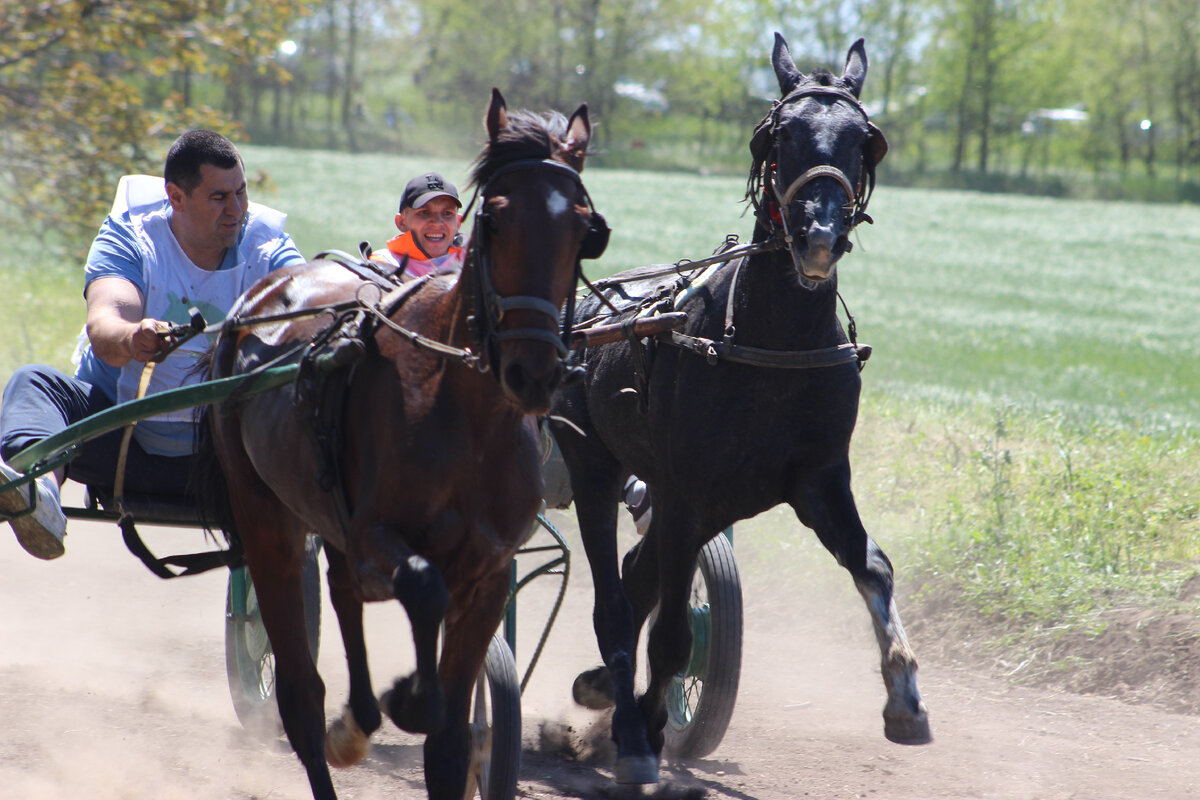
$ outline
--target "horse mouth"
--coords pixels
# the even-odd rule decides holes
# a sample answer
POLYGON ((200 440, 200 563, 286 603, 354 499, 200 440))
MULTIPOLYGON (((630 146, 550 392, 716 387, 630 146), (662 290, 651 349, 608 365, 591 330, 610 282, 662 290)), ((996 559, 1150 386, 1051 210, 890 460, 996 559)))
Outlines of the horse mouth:
POLYGON ((532 370, 519 360, 507 364, 503 369, 501 382, 505 395, 525 413, 539 415, 549 413, 552 397, 561 380, 563 369, 561 361, 548 370, 532 370))
POLYGON ((832 278, 841 254, 829 248, 809 248, 800 254, 793 251, 793 262, 799 275, 806 280, 818 283, 824 282, 832 278))

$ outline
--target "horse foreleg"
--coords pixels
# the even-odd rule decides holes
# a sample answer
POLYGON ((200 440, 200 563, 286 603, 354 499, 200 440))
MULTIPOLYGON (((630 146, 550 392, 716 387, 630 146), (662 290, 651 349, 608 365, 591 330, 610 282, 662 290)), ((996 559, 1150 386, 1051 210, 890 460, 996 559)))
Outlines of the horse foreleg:
MULTIPOLYGON (((491 578, 465 601, 456 598, 455 607, 447 619, 438 674, 445 692, 446 726, 427 737, 424 746, 425 780, 430 800, 459 800, 464 797, 471 765, 472 745, 469 713, 472 696, 484 664, 491 639, 501 620, 510 586, 511 574, 506 567, 491 578)), ((481 792, 486 797, 487 786, 480 786, 481 792)))
POLYGON ((329 764, 336 767, 347 767, 362 761, 369 749, 369 736, 381 726, 381 713, 372 689, 363 631, 363 604, 355 592, 345 555, 327 546, 326 555, 329 562, 328 580, 331 602, 336 613, 346 653, 349 675, 349 703, 342 716, 327 728, 325 743, 325 755, 329 764))
POLYGON ((883 714, 885 722, 885 738, 900 744, 926 744, 932 740, 926 709, 921 699, 916 681, 917 661, 906 636, 895 602, 892 581, 892 566, 884 553, 868 535, 867 540, 867 569, 863 577, 855 575, 855 583, 870 611, 876 638, 882 654, 881 672, 889 696, 883 714))
POLYGON ((405 610, 410 620, 416 653, 417 667, 413 674, 397 680, 392 687, 380 700, 389 717, 402 729, 415 733, 434 733, 444 726, 446 718, 444 695, 437 673, 437 643, 439 631, 449 603, 449 595, 440 572, 423 557, 411 551, 394 535, 390 546, 402 555, 392 577, 393 592, 405 610))
MULTIPOLYGON (((644 784, 658 782, 658 759, 647 738, 645 722, 634 696, 634 678, 636 651, 636 638, 632 609, 619 575, 616 542, 617 497, 613 496, 584 495, 577 493, 575 499, 581 534, 592 575, 595 596, 593 619, 598 645, 611 682, 614 705, 612 724, 612 737, 617 747, 617 760, 613 774, 617 783, 644 784)), ((596 672, 580 675, 576 682, 596 677, 596 672)), ((589 485, 576 481, 573 475, 573 485, 589 485)))
POLYGON ((845 466, 824 483, 802 489, 798 501, 792 504, 802 522, 811 527, 841 565, 849 571, 868 608, 881 655, 881 670, 888 697, 883 713, 885 738, 900 744, 925 744, 932 740, 926 709, 917 687, 917 661, 901 622, 894 598, 894 573, 889 559, 865 531, 855 505, 849 482, 849 467, 845 466))

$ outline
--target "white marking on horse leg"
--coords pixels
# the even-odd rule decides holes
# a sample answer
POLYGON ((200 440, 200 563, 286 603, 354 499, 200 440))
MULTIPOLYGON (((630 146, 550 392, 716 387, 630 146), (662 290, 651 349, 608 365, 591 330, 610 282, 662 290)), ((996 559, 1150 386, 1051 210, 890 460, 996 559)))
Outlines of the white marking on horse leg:
POLYGON ((883 713, 885 724, 885 737, 891 741, 902 744, 925 744, 932 740, 925 705, 921 699, 916 680, 917 661, 906 636, 893 597, 884 597, 870 582, 855 582, 868 607, 881 653, 881 672, 888 696, 883 713))

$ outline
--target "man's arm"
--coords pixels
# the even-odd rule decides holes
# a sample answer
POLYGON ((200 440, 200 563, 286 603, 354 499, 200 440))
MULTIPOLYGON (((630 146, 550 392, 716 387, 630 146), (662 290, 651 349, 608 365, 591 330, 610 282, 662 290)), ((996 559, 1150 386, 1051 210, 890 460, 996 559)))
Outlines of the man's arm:
POLYGON ((87 333, 94 353, 106 363, 116 367, 122 367, 132 360, 147 362, 163 348, 163 342, 156 333, 166 328, 166 323, 156 320, 143 318, 144 304, 141 293, 133 283, 119 277, 103 277, 93 281, 88 285, 85 295, 87 303, 87 333))

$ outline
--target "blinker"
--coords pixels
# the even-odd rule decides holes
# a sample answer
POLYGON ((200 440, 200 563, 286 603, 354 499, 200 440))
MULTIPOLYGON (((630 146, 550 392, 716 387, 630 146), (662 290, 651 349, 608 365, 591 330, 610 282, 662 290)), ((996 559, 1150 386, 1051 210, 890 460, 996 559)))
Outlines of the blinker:
POLYGON ((611 234, 611 230, 603 216, 599 212, 593 211, 591 217, 588 230, 581 243, 579 254, 580 259, 595 259, 600 257, 606 250, 611 234))

